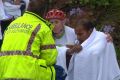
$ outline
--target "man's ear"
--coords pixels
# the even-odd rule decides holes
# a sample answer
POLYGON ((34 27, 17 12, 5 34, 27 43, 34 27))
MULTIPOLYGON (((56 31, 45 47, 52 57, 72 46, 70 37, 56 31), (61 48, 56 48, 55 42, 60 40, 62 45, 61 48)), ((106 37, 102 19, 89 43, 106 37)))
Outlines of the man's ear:
POLYGON ((89 28, 88 33, 91 34, 93 30, 91 28, 90 30, 89 28))

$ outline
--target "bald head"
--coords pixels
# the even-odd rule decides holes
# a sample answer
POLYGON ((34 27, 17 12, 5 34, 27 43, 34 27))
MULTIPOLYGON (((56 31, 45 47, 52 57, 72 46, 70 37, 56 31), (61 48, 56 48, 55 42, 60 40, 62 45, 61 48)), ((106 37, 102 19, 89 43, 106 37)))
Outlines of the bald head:
POLYGON ((48 6, 49 0, 30 0, 30 2, 27 10, 37 14, 37 15, 44 16, 42 14, 46 12, 48 8, 48 6))

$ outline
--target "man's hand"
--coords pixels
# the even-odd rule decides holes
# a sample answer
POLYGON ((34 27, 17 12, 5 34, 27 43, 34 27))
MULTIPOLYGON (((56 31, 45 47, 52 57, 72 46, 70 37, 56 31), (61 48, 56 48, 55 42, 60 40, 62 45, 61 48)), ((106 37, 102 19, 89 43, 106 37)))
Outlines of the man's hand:
POLYGON ((75 46, 73 45, 66 45, 67 48, 73 48, 75 46))
POLYGON ((82 46, 80 45, 73 45, 68 48, 71 48, 67 50, 66 54, 71 55, 75 53, 77 53, 81 51, 82 50, 82 46))
POLYGON ((20 5, 20 0, 14 0, 14 4, 16 5, 20 5))
POLYGON ((112 42, 113 40, 112 36, 108 33, 104 33, 108 36, 106 38, 108 42, 112 42))

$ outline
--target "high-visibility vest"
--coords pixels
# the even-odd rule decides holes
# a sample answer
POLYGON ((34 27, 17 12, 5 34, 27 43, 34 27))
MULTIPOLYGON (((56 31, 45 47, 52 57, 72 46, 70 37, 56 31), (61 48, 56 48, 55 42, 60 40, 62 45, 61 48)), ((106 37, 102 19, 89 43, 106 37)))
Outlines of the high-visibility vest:
POLYGON ((56 49, 54 40, 52 36, 51 26, 52 25, 37 15, 31 12, 26 11, 23 16, 20 17, 14 21, 10 24, 5 32, 3 43, 1 48, 0 57, 0 79, 23 79, 42 80, 55 80, 55 71, 53 65, 55 64, 57 55, 57 51, 56 49))

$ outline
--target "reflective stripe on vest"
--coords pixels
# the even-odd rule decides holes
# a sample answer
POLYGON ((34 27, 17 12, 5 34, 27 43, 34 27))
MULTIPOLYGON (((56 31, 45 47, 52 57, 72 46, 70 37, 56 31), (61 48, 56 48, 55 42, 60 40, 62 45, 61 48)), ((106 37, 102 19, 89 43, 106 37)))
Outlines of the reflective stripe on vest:
POLYGON ((39 48, 41 48, 41 50, 51 49, 55 49, 57 47, 54 45, 43 45, 39 48))
POLYGON ((26 51, 2 51, 1 53, 0 51, 0 56, 15 55, 26 55, 34 57, 34 58, 38 58, 38 56, 32 54, 32 52, 26 51))

